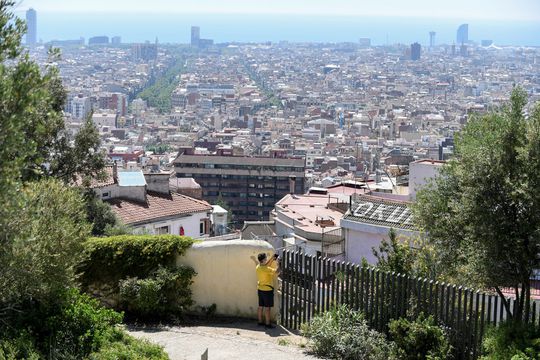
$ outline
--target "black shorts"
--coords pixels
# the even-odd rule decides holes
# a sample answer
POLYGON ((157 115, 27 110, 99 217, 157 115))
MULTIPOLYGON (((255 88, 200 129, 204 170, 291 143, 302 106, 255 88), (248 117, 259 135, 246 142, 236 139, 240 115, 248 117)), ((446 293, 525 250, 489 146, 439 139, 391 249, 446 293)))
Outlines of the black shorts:
POLYGON ((273 307, 274 305, 274 291, 272 290, 267 291, 259 290, 258 289, 258 293, 259 305, 261 307, 273 307))

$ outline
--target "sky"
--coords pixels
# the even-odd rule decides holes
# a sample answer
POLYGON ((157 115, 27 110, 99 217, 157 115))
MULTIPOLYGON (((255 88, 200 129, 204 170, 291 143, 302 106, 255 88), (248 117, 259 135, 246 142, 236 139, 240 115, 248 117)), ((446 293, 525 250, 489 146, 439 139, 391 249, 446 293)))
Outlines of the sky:
POLYGON ((531 21, 540 20, 540 0, 375 0, 192 0, 49 0, 18 0, 18 11, 24 11, 32 7, 40 12, 69 13, 98 13, 102 12, 115 13, 148 14, 152 13, 175 14, 203 13, 214 14, 292 14, 344 16, 388 16, 456 19, 458 18, 486 20, 518 20, 531 21))

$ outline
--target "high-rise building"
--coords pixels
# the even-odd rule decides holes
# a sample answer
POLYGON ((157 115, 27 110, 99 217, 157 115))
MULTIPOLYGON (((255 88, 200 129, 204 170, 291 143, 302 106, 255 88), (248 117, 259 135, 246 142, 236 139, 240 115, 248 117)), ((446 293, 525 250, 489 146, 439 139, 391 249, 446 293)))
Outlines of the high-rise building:
POLYGON ((192 26, 191 29, 191 46, 197 47, 199 46, 200 36, 200 27, 198 26, 192 26))
POLYGON ((89 38, 88 44, 91 45, 104 45, 109 44, 109 37, 107 36, 96 36, 89 38))
POLYGON ((415 42, 416 43, 411 44, 410 50, 411 56, 411 60, 419 60, 421 55, 421 46, 419 43, 415 42))
POLYGON ((131 49, 132 55, 134 60, 141 60, 147 61, 156 60, 158 52, 157 44, 143 43, 145 44, 133 44, 131 49))
POLYGON ((29 45, 35 45, 37 42, 37 15, 36 11, 32 8, 30 8, 26 13, 27 32, 26 35, 26 44, 29 45))
POLYGON ((459 45, 468 43, 468 24, 463 24, 459 26, 457 30, 457 38, 456 36, 457 44, 459 45))
POLYGON ((121 44, 121 37, 119 36, 115 36, 111 38, 111 42, 113 45, 117 45, 121 44))
POLYGON ((84 120, 89 115, 92 109, 91 101, 90 97, 83 96, 83 94, 79 94, 75 96, 68 96, 68 100, 66 104, 66 111, 72 114, 73 119, 84 120))
POLYGON ((430 48, 433 48, 435 45, 435 40, 436 32, 432 31, 429 32, 430 40, 430 48))
POLYGON ((215 155, 195 155, 192 149, 186 149, 183 153, 181 148, 180 154, 174 162, 176 177, 181 178, 192 178, 202 187, 204 200, 214 203, 222 201, 231 213, 236 226, 242 226, 243 221, 250 221, 268 219, 275 203, 288 193, 298 193, 303 194, 305 190, 305 158, 286 158, 264 157, 232 156, 232 153, 225 154, 226 149, 219 150, 215 155))

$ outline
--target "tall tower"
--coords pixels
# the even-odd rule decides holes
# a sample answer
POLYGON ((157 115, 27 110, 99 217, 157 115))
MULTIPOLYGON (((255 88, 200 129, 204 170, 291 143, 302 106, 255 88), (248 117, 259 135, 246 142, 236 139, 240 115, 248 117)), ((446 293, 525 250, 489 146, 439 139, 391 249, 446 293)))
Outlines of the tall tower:
POLYGON ((421 46, 418 42, 411 44, 410 50, 411 56, 411 60, 419 60, 421 55, 421 46))
POLYGON ((430 42, 430 48, 433 48, 435 45, 435 39, 436 33, 435 31, 431 31, 429 32, 430 42))
POLYGON ((468 43, 468 24, 463 24, 459 26, 457 30, 457 34, 456 41, 458 45, 460 45, 468 43))
POLYGON ((37 42, 37 18, 36 11, 32 8, 30 8, 26 13, 27 32, 26 35, 26 44, 29 45, 35 45, 37 42))
POLYGON ((198 26, 192 26, 191 29, 191 46, 196 47, 200 46, 199 45, 200 39, 200 27, 198 26))

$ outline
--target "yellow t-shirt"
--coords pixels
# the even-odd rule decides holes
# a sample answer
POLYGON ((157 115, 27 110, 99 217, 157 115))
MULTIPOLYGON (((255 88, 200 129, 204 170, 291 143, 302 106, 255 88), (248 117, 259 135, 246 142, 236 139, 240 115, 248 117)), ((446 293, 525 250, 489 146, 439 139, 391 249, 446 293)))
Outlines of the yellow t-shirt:
POLYGON ((259 264, 256 268, 257 277, 258 281, 258 290, 268 291, 273 290, 274 279, 276 274, 276 269, 268 266, 259 264))

